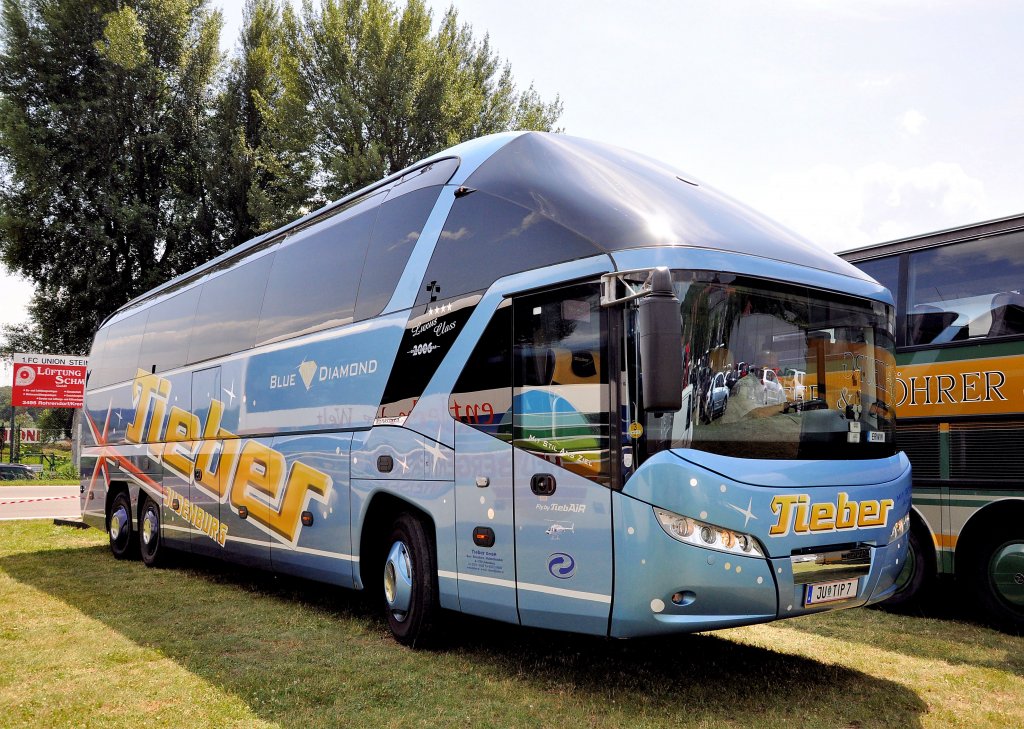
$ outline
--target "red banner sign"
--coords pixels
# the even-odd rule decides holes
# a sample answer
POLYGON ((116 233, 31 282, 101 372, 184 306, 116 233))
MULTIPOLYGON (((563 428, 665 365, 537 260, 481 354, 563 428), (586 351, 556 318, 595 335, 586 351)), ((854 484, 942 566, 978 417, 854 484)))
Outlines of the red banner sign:
POLYGON ((87 358, 61 355, 16 353, 14 357, 12 403, 16 407, 78 408, 83 406, 86 372, 88 362, 87 358))
MULTIPOLYGON (((18 428, 19 440, 22 444, 37 443, 41 443, 41 433, 40 429, 34 428, 18 428)), ((4 429, 0 431, 0 442, 10 443, 9 429, 4 429)))

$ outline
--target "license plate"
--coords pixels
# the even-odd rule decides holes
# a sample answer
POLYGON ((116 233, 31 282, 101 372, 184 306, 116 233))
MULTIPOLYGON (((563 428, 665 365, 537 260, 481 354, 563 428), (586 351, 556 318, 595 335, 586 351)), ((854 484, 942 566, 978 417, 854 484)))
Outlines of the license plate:
POLYGON ((849 599, 857 597, 859 578, 845 580, 812 584, 806 586, 804 605, 806 606, 849 599))

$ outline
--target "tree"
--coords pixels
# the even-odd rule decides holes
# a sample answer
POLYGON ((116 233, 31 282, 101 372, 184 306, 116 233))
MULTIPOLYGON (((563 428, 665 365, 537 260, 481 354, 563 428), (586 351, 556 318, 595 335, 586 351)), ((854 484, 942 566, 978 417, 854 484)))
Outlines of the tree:
POLYGON ((0 58, 0 255, 6 265, 31 279, 37 288, 30 308, 32 327, 8 332, 9 337, 34 339, 53 352, 86 353, 94 329, 106 315, 137 294, 206 260, 224 248, 216 234, 204 167, 209 148, 207 115, 219 58, 220 15, 206 10, 205 0, 3 0, 3 49, 0 58))
POLYGON ((288 51, 284 43, 281 9, 278 0, 247 0, 237 50, 231 61, 217 102, 214 123, 216 147, 212 190, 222 216, 221 227, 229 248, 300 216, 314 194, 311 184, 313 169, 309 140, 294 132, 283 138, 267 120, 278 118, 285 91, 280 69, 288 51))
POLYGON ((5 328, 0 353, 37 350, 85 355, 98 323, 128 300, 240 243, 465 139, 508 129, 552 129, 562 111, 560 99, 544 102, 532 87, 518 91, 509 67, 449 9, 434 32, 423 0, 410 0, 400 9, 388 0, 306 0, 298 12, 285 0, 248 0, 238 46, 225 68, 219 51, 220 15, 207 9, 207 0, 2 0, 0 63, 0 261, 36 284, 28 324, 5 328))
POLYGON ((281 69, 284 91, 277 108, 267 109, 266 122, 281 138, 313 151, 316 166, 314 181, 321 194, 320 201, 340 197, 456 143, 488 133, 513 129, 551 129, 562 111, 560 99, 545 104, 532 87, 521 93, 516 89, 508 63, 503 65, 490 48, 488 37, 477 41, 468 25, 460 25, 454 8, 447 11, 432 35, 430 14, 421 0, 409 0, 400 12, 389 0, 322 0, 318 9, 306 0, 300 14, 287 5, 282 12, 287 53, 283 55, 281 69))

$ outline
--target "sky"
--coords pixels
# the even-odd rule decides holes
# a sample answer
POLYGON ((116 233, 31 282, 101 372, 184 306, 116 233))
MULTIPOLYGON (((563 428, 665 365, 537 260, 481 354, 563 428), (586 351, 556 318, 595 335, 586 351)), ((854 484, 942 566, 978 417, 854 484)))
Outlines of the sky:
MULTIPOLYGON (((1020 51, 1024 4, 1010 0, 794 0, 710 2, 693 0, 651 0, 628 11, 626 2, 567 0, 456 0, 452 4, 478 37, 489 34, 492 49, 509 62, 520 88, 532 83, 545 100, 560 96, 565 108, 559 123, 566 133, 628 148, 655 157, 757 209, 828 250, 837 251, 1024 212, 1024 145, 1018 140, 1024 125, 1024 55, 1020 51)), ((0 270, 0 323, 23 321, 32 287, 0 270)), ((232 48, 241 22, 241 1, 213 0, 224 12, 223 48, 232 48)), ((450 3, 428 1, 436 20, 450 3)), ((0 370, 0 384, 9 381, 10 371, 0 370)))

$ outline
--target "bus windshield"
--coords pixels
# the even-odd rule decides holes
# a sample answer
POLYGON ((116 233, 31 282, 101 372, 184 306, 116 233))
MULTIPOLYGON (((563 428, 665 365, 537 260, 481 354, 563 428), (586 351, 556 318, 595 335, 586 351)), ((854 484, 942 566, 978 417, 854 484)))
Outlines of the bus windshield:
MULTIPOLYGON (((858 459, 883 457, 895 454, 893 392, 896 381, 891 308, 881 304, 810 289, 718 273, 675 271, 672 279, 681 310, 683 338, 683 407, 676 413, 643 415, 642 436, 633 445, 642 457, 670 448, 691 448, 735 457, 786 459, 858 459)), ((644 366, 634 351, 625 358, 631 371, 630 405, 642 414, 638 383, 644 366)), ((628 330, 635 334, 635 318, 628 330)))

